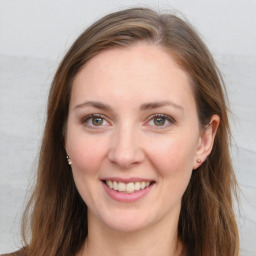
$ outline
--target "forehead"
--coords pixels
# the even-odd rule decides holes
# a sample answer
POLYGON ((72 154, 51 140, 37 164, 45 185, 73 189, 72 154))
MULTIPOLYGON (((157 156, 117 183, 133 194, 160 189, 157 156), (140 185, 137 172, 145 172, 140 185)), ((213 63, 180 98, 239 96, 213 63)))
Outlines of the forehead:
POLYGON ((86 100, 100 99, 109 103, 111 97, 111 103, 114 104, 118 102, 138 104, 142 101, 146 102, 155 101, 171 100, 179 102, 186 105, 194 105, 194 98, 188 75, 182 70, 171 55, 161 47, 143 42, 135 44, 126 48, 114 48, 103 51, 91 59, 86 64, 75 77, 73 84, 71 100, 71 105, 75 102, 86 100))

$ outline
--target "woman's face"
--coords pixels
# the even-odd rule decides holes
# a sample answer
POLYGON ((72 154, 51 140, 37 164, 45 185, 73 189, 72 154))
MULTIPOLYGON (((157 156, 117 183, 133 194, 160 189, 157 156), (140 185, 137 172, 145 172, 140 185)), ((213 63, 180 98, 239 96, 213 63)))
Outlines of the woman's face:
POLYGON ((66 151, 72 161, 71 165, 75 183, 81 196, 88 207, 89 223, 93 222, 120 231, 133 231, 149 227, 157 223, 166 224, 173 221, 178 222, 182 196, 187 187, 193 170, 200 165, 195 160, 201 157, 202 162, 205 143, 204 135, 200 130, 195 101, 187 74, 176 64, 173 58, 160 47, 143 43, 139 43, 127 48, 118 48, 106 50, 90 60, 77 75, 74 81, 71 96, 65 143, 66 151))

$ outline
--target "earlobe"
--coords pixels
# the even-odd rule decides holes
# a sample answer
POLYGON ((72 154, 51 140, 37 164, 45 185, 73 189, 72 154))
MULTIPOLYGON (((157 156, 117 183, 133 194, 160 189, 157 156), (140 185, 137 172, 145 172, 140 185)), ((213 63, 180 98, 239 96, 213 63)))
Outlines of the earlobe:
POLYGON ((200 137, 198 141, 198 145, 194 159, 194 164, 193 169, 197 169, 207 158, 210 154, 212 150, 214 143, 215 136, 217 132, 218 127, 220 122, 220 119, 218 115, 213 115, 211 118, 211 119, 208 126, 201 132, 200 137))

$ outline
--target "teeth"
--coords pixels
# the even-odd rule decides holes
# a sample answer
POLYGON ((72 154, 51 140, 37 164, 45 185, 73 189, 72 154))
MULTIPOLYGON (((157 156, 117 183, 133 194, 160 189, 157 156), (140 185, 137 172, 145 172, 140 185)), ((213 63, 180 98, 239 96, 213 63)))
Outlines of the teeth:
POLYGON ((140 190, 140 182, 136 182, 134 188, 136 191, 140 190))
POLYGON ((126 186, 126 191, 129 193, 133 193, 134 191, 134 186, 135 188, 134 183, 128 183, 126 186))
POLYGON ((118 190, 118 186, 116 181, 114 181, 113 184, 113 188, 114 190, 118 190))
POLYGON ((126 183, 114 181, 107 180, 106 183, 108 187, 112 189, 120 192, 133 193, 134 191, 138 191, 143 189, 149 186, 150 184, 150 182, 149 181, 137 182, 134 183, 132 182, 126 184, 126 183))
POLYGON ((121 182, 119 182, 118 187, 118 191, 123 192, 127 189, 126 186, 126 184, 121 182))
POLYGON ((106 181, 107 184, 112 190, 113 186, 112 181, 106 181))

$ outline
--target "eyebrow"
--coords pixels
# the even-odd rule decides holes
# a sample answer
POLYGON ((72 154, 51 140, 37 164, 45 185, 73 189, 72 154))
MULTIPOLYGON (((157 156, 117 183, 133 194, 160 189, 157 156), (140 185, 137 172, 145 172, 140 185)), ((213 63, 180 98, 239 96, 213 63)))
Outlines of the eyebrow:
POLYGON ((171 106, 182 111, 184 111, 184 108, 180 105, 178 105, 178 104, 171 101, 161 101, 159 102, 145 103, 140 106, 141 111, 142 110, 146 110, 158 108, 166 106, 171 106))
POLYGON ((101 110, 103 110, 113 112, 113 109, 108 105, 100 102, 94 101, 87 101, 74 107, 74 109, 90 106, 97 108, 101 110))
MULTIPOLYGON (((184 111, 184 108, 180 105, 171 101, 159 101, 161 102, 157 102, 145 103, 140 106, 140 110, 143 111, 154 109, 166 106, 171 106, 179 110, 184 111)), ((90 106, 94 107, 101 110, 112 112, 114 112, 113 108, 110 105, 95 101, 87 101, 85 102, 75 106, 74 109, 90 106)))

